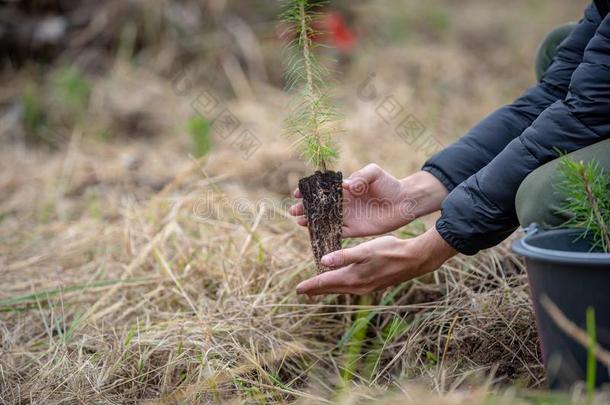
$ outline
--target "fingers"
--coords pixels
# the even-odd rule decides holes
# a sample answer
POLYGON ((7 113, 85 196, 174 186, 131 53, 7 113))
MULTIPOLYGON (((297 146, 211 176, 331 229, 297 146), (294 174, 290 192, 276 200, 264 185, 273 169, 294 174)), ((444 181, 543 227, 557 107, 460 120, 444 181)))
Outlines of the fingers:
MULTIPOLYGON (((289 208, 288 213, 293 216, 298 217, 297 220, 298 225, 307 227, 308 223, 304 215, 304 205, 300 202, 295 204, 289 208)), ((292 194, 296 198, 302 198, 302 196, 299 189, 297 187, 292 194)))
POLYGON ((365 260, 367 256, 364 248, 360 246, 355 246, 357 247, 348 248, 336 251, 328 254, 321 258, 321 263, 324 265, 333 268, 338 268, 347 266, 355 263, 359 263, 365 260))
POLYGON ((342 237, 345 238, 349 238, 357 236, 353 231, 352 229, 347 226, 344 225, 342 228, 342 237))
POLYGON ((357 278, 357 273, 350 264, 360 262, 364 260, 364 254, 363 250, 356 247, 341 250, 328 254, 322 258, 322 264, 331 267, 342 267, 337 270, 328 271, 317 276, 302 282, 297 287, 297 293, 302 294, 315 295, 337 293, 352 293, 356 292, 354 288, 357 278))
POLYGON ((299 284, 296 289, 298 294, 316 295, 338 293, 351 293, 351 288, 353 275, 350 272, 349 268, 343 268, 337 270, 329 271, 304 281, 299 284))
POLYGON ((293 216, 298 217, 296 221, 298 225, 303 226, 307 226, 308 222, 305 216, 304 207, 302 203, 298 203, 288 208, 288 213, 293 216))
POLYGON ((297 203, 289 208, 289 214, 293 216, 300 216, 304 215, 304 207, 302 203, 297 203))
POLYGON ((297 293, 300 294, 314 295, 340 293, 359 294, 364 294, 373 290, 371 282, 362 276, 371 273, 370 264, 371 250, 370 246, 366 243, 355 247, 339 250, 326 255, 320 260, 323 265, 339 269, 329 271, 312 278, 301 283, 297 287, 297 293))

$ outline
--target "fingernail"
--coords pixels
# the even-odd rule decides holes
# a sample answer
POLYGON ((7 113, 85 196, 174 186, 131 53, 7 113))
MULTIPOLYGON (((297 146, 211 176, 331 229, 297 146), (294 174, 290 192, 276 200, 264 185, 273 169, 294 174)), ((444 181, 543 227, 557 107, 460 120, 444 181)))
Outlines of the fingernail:
POLYGON ((334 261, 334 256, 331 254, 323 257, 322 256, 321 263, 322 264, 326 266, 332 266, 334 261))
POLYGON ((297 284, 296 290, 297 294, 301 294, 305 293, 303 291, 302 283, 298 285, 297 284))
POLYGON ((345 185, 349 187, 350 186, 353 184, 353 180, 351 179, 345 179, 343 182, 345 185))

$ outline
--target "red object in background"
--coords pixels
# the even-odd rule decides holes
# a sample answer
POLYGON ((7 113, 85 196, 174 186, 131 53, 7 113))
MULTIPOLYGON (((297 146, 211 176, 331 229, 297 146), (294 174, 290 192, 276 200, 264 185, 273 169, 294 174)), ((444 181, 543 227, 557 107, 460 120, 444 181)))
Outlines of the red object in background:
MULTIPOLYGON (((352 51, 357 42, 357 37, 347 24, 345 18, 339 11, 333 10, 329 10, 326 12, 321 13, 319 17, 314 20, 313 25, 314 30, 319 32, 310 38, 315 42, 320 43, 324 43, 335 48, 338 52, 347 54, 352 51)), ((290 31, 286 29, 285 24, 280 24, 277 34, 277 38, 281 41, 286 43, 292 40, 289 35, 290 31)))
POLYGON ((355 35, 348 26, 343 16, 339 11, 331 10, 322 17, 319 22, 321 26, 319 29, 326 34, 332 45, 338 50, 342 52, 347 52, 351 51, 358 41, 355 35))

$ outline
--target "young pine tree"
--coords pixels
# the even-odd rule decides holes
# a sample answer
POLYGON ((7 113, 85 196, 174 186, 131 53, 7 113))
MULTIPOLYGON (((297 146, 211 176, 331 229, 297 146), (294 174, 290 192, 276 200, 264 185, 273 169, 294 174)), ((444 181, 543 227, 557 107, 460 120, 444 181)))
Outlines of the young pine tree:
POLYGON ((286 129, 288 133, 296 138, 306 160, 312 164, 316 170, 327 172, 330 163, 337 157, 338 153, 332 143, 332 137, 338 130, 336 124, 336 114, 327 95, 328 91, 325 80, 329 73, 318 61, 315 54, 316 49, 319 45, 314 39, 321 35, 314 28, 318 15, 317 8, 324 2, 307 0, 285 0, 285 10, 280 17, 287 27, 287 34, 292 40, 288 47, 288 53, 286 73, 288 89, 296 94, 294 107, 291 115, 286 123, 286 129))
POLYGON ((321 34, 315 31, 315 22, 319 15, 317 9, 322 2, 310 0, 285 0, 286 6, 281 18, 288 29, 288 34, 292 39, 289 48, 290 53, 287 65, 287 80, 289 90, 295 93, 295 106, 290 117, 287 121, 287 132, 296 137, 306 159, 316 170, 314 174, 299 180, 299 189, 301 194, 315 261, 319 272, 330 270, 321 264, 321 259, 324 255, 341 248, 342 224, 342 172, 329 170, 329 165, 337 156, 337 150, 333 147, 331 137, 337 132, 336 115, 328 98, 328 89, 324 81, 328 73, 317 60, 315 50, 319 45, 317 40, 321 34))
POLYGON ((572 217, 563 225, 570 228, 579 228, 585 230, 584 237, 590 237, 593 242, 592 250, 601 250, 610 253, 610 191, 608 187, 610 183, 610 174, 607 174, 597 161, 593 160, 586 163, 573 161, 566 157, 562 157, 560 163, 560 172, 562 177, 557 186, 558 191, 564 195, 565 200, 562 204, 560 211, 572 217))

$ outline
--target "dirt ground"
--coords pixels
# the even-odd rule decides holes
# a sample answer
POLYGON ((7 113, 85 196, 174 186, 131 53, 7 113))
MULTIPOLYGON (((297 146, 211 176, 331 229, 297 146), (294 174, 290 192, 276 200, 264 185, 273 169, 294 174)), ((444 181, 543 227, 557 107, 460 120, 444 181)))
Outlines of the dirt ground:
MULTIPOLYGON (((0 21, 8 28, 15 14, 46 35, 41 44, 19 44, 20 56, 3 66, 0 84, 0 403, 268 402, 363 403, 373 399, 386 403, 528 403, 555 398, 544 392, 544 378, 523 263, 510 252, 510 241, 473 257, 458 256, 433 274, 366 297, 342 296, 308 299, 295 295, 295 285, 316 272, 306 231, 297 227, 286 211, 299 178, 311 172, 282 130, 290 98, 282 86, 282 38, 277 29, 277 2, 193 1, 140 2, 105 1, 85 9, 52 10, 51 2, 31 2, 36 8, 0 11, 0 21), (67 29, 58 40, 48 36, 63 26, 48 15, 61 15, 67 29)), ((473 0, 379 0, 336 3, 358 40, 350 50, 326 49, 321 57, 333 69, 332 92, 344 130, 335 137, 342 154, 335 168, 347 174, 373 161, 400 178, 419 169, 428 156, 459 137, 485 115, 514 98, 535 82, 533 60, 537 44, 552 27, 580 17, 586 1, 517 0, 512 2, 473 0)), ((433 215, 395 232, 402 238, 414 236, 435 223, 433 215)), ((583 395, 578 390, 565 401, 578 401, 583 395)))

